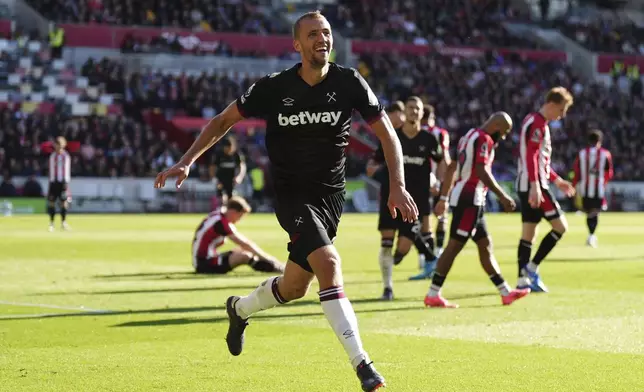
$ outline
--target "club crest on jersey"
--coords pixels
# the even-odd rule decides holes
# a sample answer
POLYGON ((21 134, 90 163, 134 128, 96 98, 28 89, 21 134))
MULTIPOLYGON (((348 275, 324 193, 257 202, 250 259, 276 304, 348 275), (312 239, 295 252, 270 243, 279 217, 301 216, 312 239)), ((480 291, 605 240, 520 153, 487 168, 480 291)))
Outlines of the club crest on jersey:
POLYGON ((341 111, 312 113, 308 111, 303 111, 297 114, 285 115, 281 113, 278 114, 278 124, 281 126, 294 126, 312 124, 329 124, 333 126, 337 125, 340 119, 342 113, 341 111))
POLYGON ((540 142, 542 134, 542 133, 541 129, 538 128, 534 130, 531 140, 534 142, 540 142))

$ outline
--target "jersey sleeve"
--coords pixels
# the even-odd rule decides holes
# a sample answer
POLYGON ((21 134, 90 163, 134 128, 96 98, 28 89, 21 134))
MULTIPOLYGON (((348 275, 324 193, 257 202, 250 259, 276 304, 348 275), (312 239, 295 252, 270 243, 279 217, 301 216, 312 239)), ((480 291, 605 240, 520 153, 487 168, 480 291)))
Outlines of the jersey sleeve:
POLYGON ((370 124, 378 120, 385 115, 383 107, 376 96, 373 92, 368 84, 357 70, 353 69, 354 88, 355 90, 353 98, 353 108, 358 111, 366 122, 370 124))
POLYGON ((266 108, 269 100, 268 96, 270 91, 268 84, 269 76, 265 76, 250 86, 246 92, 237 99, 237 107, 241 115, 246 118, 262 118, 267 115, 266 108))
POLYGON ((538 181, 538 156, 543 141, 545 124, 539 123, 531 125, 527 132, 527 138, 526 145, 527 149, 526 154, 526 166, 528 177, 530 183, 538 181))
POLYGON ((614 174, 614 169, 612 159, 612 154, 608 151, 606 151, 606 156, 605 173, 604 172, 605 179, 605 183, 607 183, 613 178, 614 174))
POLYGON ((577 156, 574 162, 573 169, 574 176, 573 178, 572 185, 576 187, 580 180, 581 173, 580 166, 579 158, 579 154, 577 154, 577 156))
POLYGON ((494 147, 494 143, 490 137, 481 137, 476 141, 475 156, 475 163, 481 163, 487 166, 490 162, 490 158, 492 150, 494 147))
POLYGON ((434 162, 439 163, 443 160, 445 151, 442 145, 442 141, 440 144, 434 137, 430 137, 429 139, 428 137, 429 143, 429 156, 434 162))
POLYGON ((445 151, 449 151, 450 141, 450 136, 448 131, 446 130, 442 130, 440 134, 440 144, 444 152, 445 151))

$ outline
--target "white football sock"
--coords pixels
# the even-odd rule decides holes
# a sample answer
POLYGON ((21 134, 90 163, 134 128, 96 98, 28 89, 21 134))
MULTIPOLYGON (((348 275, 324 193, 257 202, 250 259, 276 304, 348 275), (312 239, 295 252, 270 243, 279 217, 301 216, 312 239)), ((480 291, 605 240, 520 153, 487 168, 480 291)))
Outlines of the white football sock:
POLYGON ((345 297, 342 286, 338 287, 332 287, 319 292, 320 301, 325 315, 328 321, 344 348, 349 358, 354 369, 364 360, 369 364, 370 360, 363 348, 358 329, 358 323, 355 313, 349 300, 345 297))
POLYGON ((279 277, 271 277, 260 284, 253 292, 246 296, 240 298, 235 305, 235 309, 240 318, 247 319, 253 314, 263 310, 269 309, 278 305, 288 302, 282 298, 278 290, 278 285, 279 277))
POLYGON ((393 257, 391 253, 391 248, 382 248, 379 257, 379 261, 382 277, 384 287, 391 289, 393 288, 393 268, 394 262, 393 257))
POLYGON ((538 272, 539 265, 536 264, 531 261, 527 264, 527 266, 526 267, 528 271, 535 273, 538 272))

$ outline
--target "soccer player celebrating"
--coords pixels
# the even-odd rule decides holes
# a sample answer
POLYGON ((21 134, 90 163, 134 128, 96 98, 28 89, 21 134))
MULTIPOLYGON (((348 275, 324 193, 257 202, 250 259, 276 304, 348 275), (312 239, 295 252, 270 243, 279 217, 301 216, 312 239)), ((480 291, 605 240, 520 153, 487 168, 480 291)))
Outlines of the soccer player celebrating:
POLYGON ((606 186, 613 176, 613 172, 612 155, 608 150, 602 147, 603 133, 599 130, 593 130, 588 137, 589 146, 579 151, 574 164, 574 179, 573 184, 582 198, 582 203, 583 209, 587 216, 587 224, 589 232, 589 236, 586 244, 596 249, 598 242, 595 233, 598 223, 598 218, 600 211, 604 209, 605 201, 606 186))
POLYGON ((367 175, 381 177, 380 203, 378 229, 381 234, 381 249, 379 259, 384 288, 382 300, 393 300, 393 266, 399 264, 410 250, 411 246, 415 245, 419 254, 425 256, 430 269, 435 266, 435 257, 432 250, 421 234, 421 226, 428 227, 430 212, 430 159, 440 163, 443 158, 443 151, 435 138, 429 133, 421 129, 421 120, 423 112, 423 105, 420 98, 413 96, 407 99, 405 110, 405 122, 396 132, 402 147, 406 187, 418 207, 420 220, 413 222, 403 222, 401 218, 393 219, 387 205, 387 199, 389 192, 386 176, 385 156, 381 145, 369 163, 367 169, 367 175), (398 231, 398 244, 394 255, 392 255, 395 231, 398 231))
POLYGON ((223 142, 223 153, 217 154, 214 163, 216 170, 216 177, 218 181, 218 193, 224 206, 233 194, 234 187, 242 182, 246 174, 246 166, 244 156, 238 152, 236 140, 232 137, 226 137, 223 142))
POLYGON ((514 200, 504 192, 495 179, 491 171, 496 146, 500 140, 505 138, 512 128, 512 120, 506 112, 499 112, 494 114, 479 128, 472 129, 459 140, 457 151, 457 161, 450 163, 441 188, 440 198, 436 208, 437 215, 441 215, 446 208, 446 202, 454 180, 454 173, 457 172, 457 178, 449 199, 453 217, 450 230, 450 238, 447 246, 438 260, 429 291, 424 301, 425 305, 431 307, 455 308, 459 306, 449 302, 441 294, 441 289, 456 257, 470 237, 477 245, 481 265, 501 294, 503 305, 508 305, 528 294, 530 289, 512 289, 501 275, 500 268, 493 254, 491 237, 487 231, 484 215, 484 207, 488 188, 497 195, 505 211, 513 211, 515 207, 514 200))
POLYGON ((518 288, 531 288, 532 292, 548 292, 547 288, 540 278, 538 267, 566 232, 568 223, 555 197, 549 190, 550 181, 569 197, 574 196, 575 190, 571 183, 563 179, 552 170, 550 164, 552 148, 548 122, 561 119, 565 116, 568 109, 573 103, 573 96, 564 87, 554 87, 546 94, 544 103, 539 110, 526 116, 521 126, 520 143, 520 155, 518 165, 517 183, 522 219, 522 234, 518 249, 518 266, 519 271, 518 288), (537 226, 543 217, 550 222, 552 229, 544 238, 531 261, 531 250, 537 231, 537 226))
MULTIPOLYGON (((431 189, 433 203, 431 205, 436 206, 439 200, 440 186, 444 179, 446 170, 451 161, 449 153, 450 143, 450 136, 447 130, 436 126, 436 121, 435 108, 431 105, 425 105, 425 115, 423 124, 432 135, 436 138, 444 153, 444 160, 439 163, 431 161, 431 172, 436 180, 431 189)), ((443 250, 446 231, 447 217, 448 210, 446 209, 443 215, 436 216, 437 220, 436 233, 435 252, 439 257, 443 250)), ((433 240, 431 230, 431 221, 429 221, 429 231, 423 233, 423 237, 433 245, 433 240)))
POLYGON ((56 212, 56 203, 58 202, 60 206, 60 212, 63 230, 69 229, 66 219, 67 212, 71 198, 69 196, 68 189, 71 178, 71 158, 69 154, 65 149, 67 143, 65 137, 56 137, 54 145, 55 151, 50 155, 48 168, 49 170, 49 183, 47 199, 48 199, 48 211, 50 219, 49 231, 53 231, 56 212))
POLYGON ((196 273, 211 274, 225 274, 241 265, 248 265, 256 271, 283 273, 284 265, 265 252, 257 245, 239 232, 234 225, 252 211, 247 201, 238 196, 234 196, 229 199, 225 208, 210 213, 200 224, 196 230, 192 245, 193 265, 196 273), (219 254, 216 249, 224 244, 227 237, 241 248, 219 254))
POLYGON ((247 296, 232 296, 225 302, 230 323, 226 339, 230 353, 238 356, 242 351, 248 318, 260 311, 303 297, 307 292, 314 277, 318 279, 320 302, 326 317, 348 356, 364 391, 374 391, 384 386, 385 380, 376 370, 362 344, 355 313, 344 293, 340 257, 333 244, 344 205, 346 148, 354 109, 369 123, 382 144, 389 170, 390 190, 388 206, 395 217, 399 212, 405 221, 416 221, 418 214, 417 206, 405 188, 401 147, 395 132, 379 101, 366 82, 355 69, 344 68, 328 61, 333 45, 331 26, 320 11, 303 14, 293 25, 294 49, 300 53, 302 62, 287 70, 269 75, 257 81, 242 96, 209 122, 178 164, 157 175, 155 187, 163 187, 168 177, 178 177, 176 185, 180 186, 188 175, 190 167, 201 154, 223 137, 234 124, 246 117, 262 117, 267 123, 266 144, 274 182, 276 215, 280 224, 289 235, 289 258, 283 275, 269 278, 247 296))

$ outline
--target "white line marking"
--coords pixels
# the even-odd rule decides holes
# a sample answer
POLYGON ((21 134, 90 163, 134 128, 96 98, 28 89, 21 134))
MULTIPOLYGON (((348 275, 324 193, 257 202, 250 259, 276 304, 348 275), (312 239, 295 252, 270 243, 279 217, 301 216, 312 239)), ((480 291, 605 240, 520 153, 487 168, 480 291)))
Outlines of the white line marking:
POLYGON ((111 311, 93 309, 87 308, 83 306, 78 307, 62 306, 55 305, 49 304, 39 304, 18 302, 6 301, 0 300, 0 305, 4 304, 5 305, 18 306, 27 307, 44 308, 81 311, 96 313, 105 313, 111 311))
POLYGON ((0 315, 0 320, 15 319, 25 319, 55 317, 70 316, 89 315, 96 314, 94 315, 103 314, 109 314, 114 313, 111 311, 93 311, 89 312, 84 312, 62 313, 53 313, 31 314, 26 314, 4 315, 0 315))

